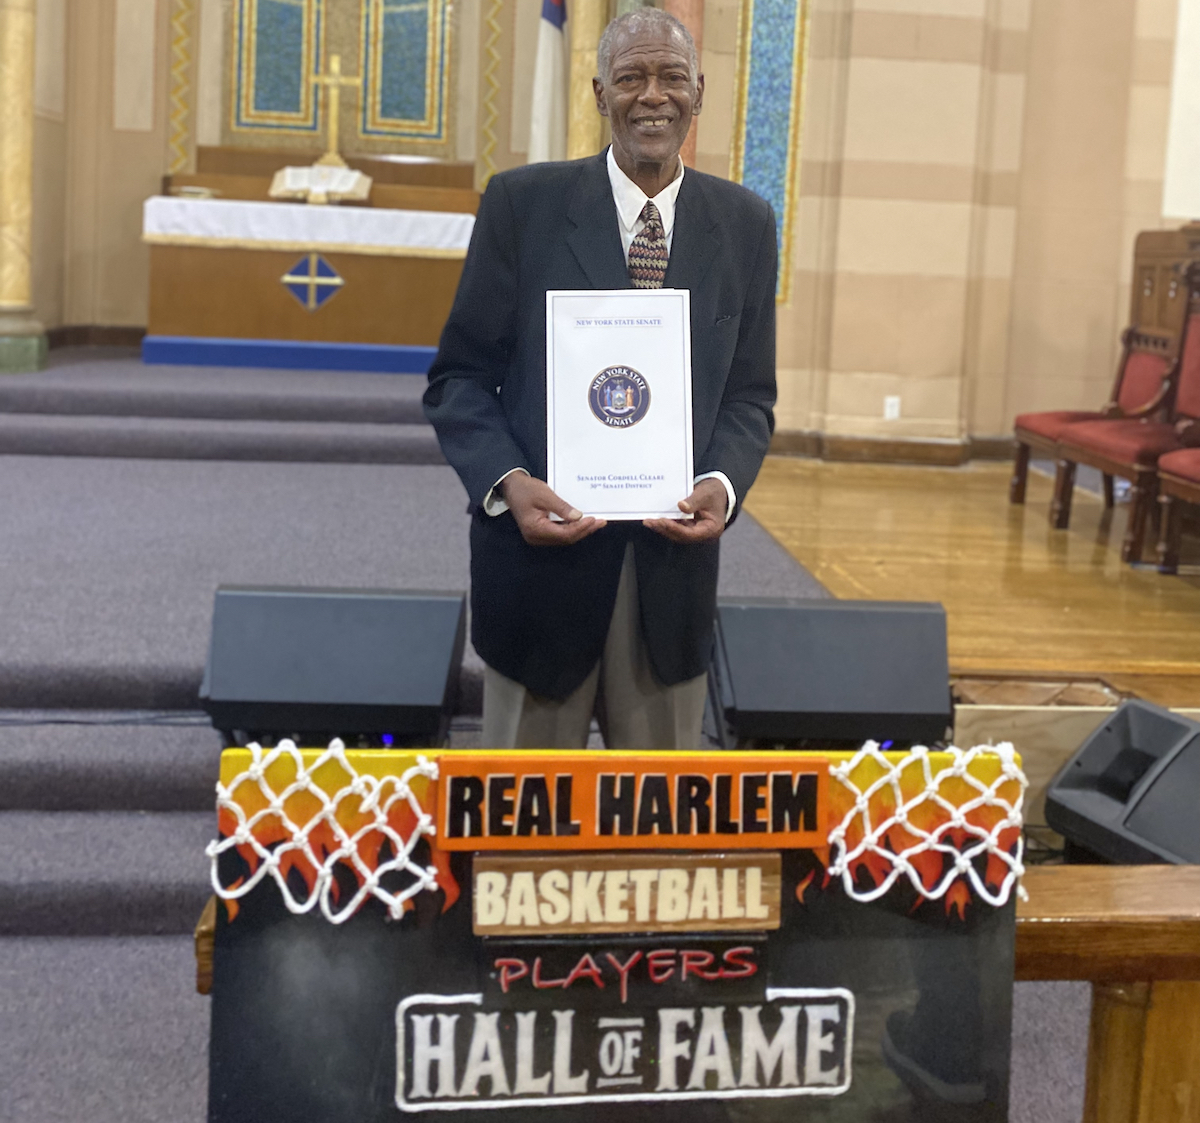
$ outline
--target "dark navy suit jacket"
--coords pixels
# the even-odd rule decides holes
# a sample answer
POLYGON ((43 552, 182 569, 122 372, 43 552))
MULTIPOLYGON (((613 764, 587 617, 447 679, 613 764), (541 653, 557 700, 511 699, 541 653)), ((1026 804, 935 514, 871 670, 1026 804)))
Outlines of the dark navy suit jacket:
MULTIPOLYGON (((656 677, 666 686, 703 674, 710 656, 718 569, 718 542, 679 546, 635 523, 613 523, 568 548, 526 545, 511 514, 487 516, 481 503, 498 478, 517 466, 546 479, 546 290, 631 288, 604 153, 584 160, 530 165, 495 175, 482 199, 457 295, 432 366, 423 404, 445 455, 465 484, 471 507, 472 641, 486 663, 542 697, 562 699, 580 685, 602 654, 627 541, 634 544, 642 630, 656 677)), ((766 202, 741 186, 688 169, 680 188, 665 286, 691 290, 694 446, 696 475, 719 470, 731 480, 740 504, 757 475, 772 433, 775 395, 775 299, 777 260, 774 213, 766 202)))

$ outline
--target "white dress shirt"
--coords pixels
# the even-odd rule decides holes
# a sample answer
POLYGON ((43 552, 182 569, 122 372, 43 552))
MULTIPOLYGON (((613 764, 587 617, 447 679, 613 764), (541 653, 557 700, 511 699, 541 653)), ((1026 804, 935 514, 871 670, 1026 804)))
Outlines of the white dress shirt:
MULTIPOLYGON (((678 173, 669 185, 651 200, 618 166, 610 144, 607 154, 607 168, 618 217, 618 222, 626 263, 632 242, 645 226, 640 216, 647 202, 653 202, 659 212, 669 253, 672 246, 677 199, 685 171, 683 160, 679 159, 678 173)), ((522 468, 512 468, 498 479, 485 497, 482 507, 487 515, 496 516, 507 510, 508 506, 498 489, 503 480, 514 472, 527 472, 522 468)), ((719 479, 727 494, 726 522, 736 505, 736 492, 731 482, 723 472, 715 471, 695 477, 694 483, 711 478, 719 479)))
POLYGON ((677 198, 684 177, 684 165, 680 158, 678 173, 671 183, 651 200, 619 167, 610 145, 607 155, 607 169, 618 216, 623 248, 627 264, 630 247, 634 238, 644 229, 645 223, 639 218, 647 202, 653 202, 659 212, 669 253, 672 246, 677 198))

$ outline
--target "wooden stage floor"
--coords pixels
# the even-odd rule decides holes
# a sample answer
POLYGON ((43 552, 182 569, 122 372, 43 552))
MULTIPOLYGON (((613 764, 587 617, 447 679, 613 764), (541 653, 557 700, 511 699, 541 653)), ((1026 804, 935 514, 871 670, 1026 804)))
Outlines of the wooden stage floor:
POLYGON ((1120 505, 1107 516, 1099 497, 1077 489, 1070 530, 1053 531, 1047 521, 1052 481, 1031 471, 1026 506, 1010 506, 1007 499, 1009 464, 979 462, 956 468, 840 463, 769 456, 745 506, 795 558, 840 599, 940 601, 947 609, 952 673, 1103 677, 1112 686, 1173 707, 1200 707, 1200 576, 1161 576, 1152 566, 1129 567, 1118 556, 1127 511, 1120 505))

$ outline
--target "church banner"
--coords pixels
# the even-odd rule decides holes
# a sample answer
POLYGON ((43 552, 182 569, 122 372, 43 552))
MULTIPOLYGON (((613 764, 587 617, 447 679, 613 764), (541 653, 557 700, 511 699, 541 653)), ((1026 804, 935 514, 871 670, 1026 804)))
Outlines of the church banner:
MULTIPOLYGON (((885 753, 870 743, 857 754, 593 754, 591 770, 573 753, 410 752, 297 749, 286 741, 278 747, 226 750, 218 794, 219 836, 209 849, 219 907, 214 962, 209 1119, 214 1123, 313 1120, 371 1123, 411 1119, 529 1123, 657 1123, 792 1123, 795 1119, 884 1123, 901 1120, 1006 1121, 1016 881, 1021 871, 1020 808, 1025 782, 1012 748, 885 753), (515 840, 523 789, 563 797, 549 779, 570 775, 572 837, 552 834, 561 804, 547 803, 546 838, 581 837, 588 811, 576 796, 609 773, 634 775, 636 791, 651 776, 674 776, 667 793, 696 791, 678 777, 786 776, 793 795, 805 777, 820 776, 814 808, 821 830, 739 851, 702 842, 677 850, 679 802, 671 806, 672 830, 641 835, 637 850, 495 848, 515 840), (489 821, 489 777, 495 777, 501 832, 459 833, 474 849, 443 849, 451 781, 485 777, 478 821, 489 821)), ((771 820, 770 784, 746 786, 760 822, 771 820)), ((698 794, 686 814, 700 818, 698 794)))
POLYGON ((312 76, 320 70, 324 7, 316 0, 237 0, 232 41, 233 95, 231 126, 234 131, 261 130, 276 133, 316 134, 319 127, 319 107, 312 76))
POLYGON ((452 10, 449 0, 237 0, 229 7, 226 64, 228 100, 223 144, 319 151, 328 132, 329 101, 314 79, 327 74, 331 58, 339 56, 343 73, 357 82, 340 97, 339 132, 345 151, 364 154, 399 151, 453 158, 451 127, 452 10))
POLYGON ((792 275, 792 244, 798 193, 809 10, 808 0, 744 0, 739 7, 738 49, 735 72, 734 117, 729 179, 748 187, 771 204, 775 213, 779 264, 777 302, 789 300, 792 275))
POLYGON ((359 135, 365 138, 441 141, 446 140, 450 29, 450 6, 447 0, 364 0, 362 18, 363 93, 359 121, 359 135))

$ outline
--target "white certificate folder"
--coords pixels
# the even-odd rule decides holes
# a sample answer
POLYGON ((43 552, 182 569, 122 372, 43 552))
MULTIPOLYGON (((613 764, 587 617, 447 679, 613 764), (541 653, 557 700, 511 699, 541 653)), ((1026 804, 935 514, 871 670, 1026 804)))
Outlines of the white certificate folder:
POLYGON ((547 291, 547 431, 548 483, 551 489, 586 515, 609 519, 682 518, 678 503, 693 491, 693 454, 690 333, 690 292, 682 289, 547 291))

